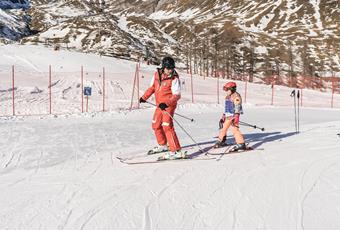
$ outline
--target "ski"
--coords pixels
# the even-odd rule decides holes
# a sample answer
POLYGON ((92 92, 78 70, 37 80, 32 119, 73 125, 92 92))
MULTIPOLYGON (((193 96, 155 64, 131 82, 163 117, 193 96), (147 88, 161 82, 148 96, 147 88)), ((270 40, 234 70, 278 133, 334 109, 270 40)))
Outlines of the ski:
POLYGON ((227 147, 224 151, 216 152, 212 152, 214 153, 209 152, 208 155, 223 155, 235 153, 239 153, 251 151, 256 150, 265 150, 262 148, 255 148, 251 146, 247 146, 245 150, 235 150, 234 151, 233 146, 227 146, 227 147))
MULTIPOLYGON (((207 160, 216 159, 216 157, 210 156, 208 156, 208 152, 213 148, 213 145, 210 145, 206 147, 197 151, 189 153, 187 158, 171 159, 157 159, 151 158, 155 155, 159 155, 157 154, 139 154, 131 157, 125 158, 117 156, 116 158, 122 163, 127 164, 145 164, 152 163, 169 162, 171 161, 176 162, 188 160, 207 160)), ((186 146, 181 149, 183 149, 187 152, 195 147, 196 146, 186 146)))
MULTIPOLYGON (((150 150, 145 153, 141 153, 128 157, 115 157, 118 159, 126 161, 126 160, 130 160, 143 158, 154 155, 159 155, 157 154, 164 153, 170 151, 170 150, 165 151, 157 153, 154 153, 150 154, 150 150)), ((195 148, 192 146, 186 146, 188 147, 184 147, 181 149, 189 150, 195 148)))
POLYGON ((225 154, 240 153, 244 152, 255 151, 264 150, 264 148, 257 148, 247 147, 247 149, 243 150, 230 150, 224 153, 225 154))
POLYGON ((169 151, 171 150, 158 151, 156 152, 152 150, 149 150, 147 153, 147 155, 156 155, 154 154, 164 153, 169 151))
MULTIPOLYGON (((158 152, 154 152, 153 150, 149 150, 146 155, 154 155, 162 153, 165 153, 170 151, 170 149, 162 151, 158 152)), ((183 147, 182 148, 182 149, 187 150, 193 149, 195 147, 193 146, 185 146, 183 147)))
POLYGON ((212 160, 217 158, 215 157, 208 156, 198 157, 191 157, 190 155, 186 158, 172 159, 166 160, 168 159, 157 159, 153 160, 137 161, 133 161, 127 160, 117 157, 116 157, 120 162, 128 165, 145 164, 152 164, 168 162, 177 162, 197 160, 212 160))
POLYGON ((207 155, 222 155, 226 153, 232 146, 233 145, 227 145, 229 146, 224 146, 219 148, 215 148, 209 149, 211 150, 207 152, 207 155), (213 151, 215 152, 211 152, 214 150, 217 150, 217 151, 218 152, 213 151), (220 150, 219 152, 218 150, 220 150))
POLYGON ((250 147, 246 146, 246 149, 240 150, 236 150, 232 148, 228 149, 224 154, 237 153, 246 152, 247 151, 251 151, 255 149, 252 147, 250 147))

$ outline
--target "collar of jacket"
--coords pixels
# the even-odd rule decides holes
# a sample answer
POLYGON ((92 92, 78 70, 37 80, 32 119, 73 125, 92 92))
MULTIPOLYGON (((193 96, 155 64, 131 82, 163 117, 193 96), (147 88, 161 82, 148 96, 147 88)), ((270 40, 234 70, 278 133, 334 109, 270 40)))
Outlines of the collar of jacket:
POLYGON ((237 92, 236 91, 234 92, 228 96, 226 96, 226 99, 230 99, 231 98, 235 95, 238 95, 236 94, 237 92))

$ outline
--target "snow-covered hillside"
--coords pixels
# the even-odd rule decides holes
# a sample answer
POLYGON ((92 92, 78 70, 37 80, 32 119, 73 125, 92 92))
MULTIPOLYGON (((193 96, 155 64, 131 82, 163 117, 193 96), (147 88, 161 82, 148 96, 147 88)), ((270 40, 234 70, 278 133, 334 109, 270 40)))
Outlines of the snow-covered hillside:
MULTIPOLYGON (((89 100, 88 112, 102 112, 103 94, 105 90, 105 110, 114 111, 118 109, 126 110, 130 108, 136 63, 119 59, 104 57, 99 57, 93 54, 85 54, 67 51, 55 51, 51 48, 23 45, 9 45, 0 47, 0 96, 1 100, 0 107, 0 116, 12 115, 12 65, 14 65, 15 85, 15 115, 37 115, 49 113, 49 65, 51 65, 51 80, 52 114, 60 114, 81 113, 81 65, 83 69, 84 86, 92 87, 92 94, 89 100), (103 90, 103 68, 105 68, 105 81, 103 90)), ((191 80, 190 75, 180 72, 183 86, 182 103, 189 103, 193 100, 197 103, 222 103, 223 94, 222 86, 227 80, 210 78, 194 75, 193 82, 193 99, 191 92, 191 80), (219 94, 217 94, 217 83, 219 87, 219 94)), ((275 86, 273 91, 270 85, 254 84, 236 81, 240 92, 249 106, 264 105, 271 105, 273 96, 273 106, 293 106, 293 98, 289 96, 293 88, 275 86)), ((302 105, 306 107, 314 107, 331 108, 332 91, 321 92, 304 89, 301 95, 302 105)), ((148 85, 156 67, 147 65, 142 63, 140 70, 140 95, 148 85)), ((334 94, 333 103, 334 108, 340 108, 340 94, 334 94)), ((133 108, 137 106, 137 99, 138 95, 135 88, 133 108)), ((85 108, 85 101, 82 102, 85 108)))
POLYGON ((21 38, 30 34, 29 23, 29 18, 25 11, 30 5, 28 1, 24 0, 2 0, 0 3, 0 44, 4 42, 13 41, 17 41, 21 38))
POLYGON ((12 9, 27 8, 31 5, 30 4, 29 0, 1 0, 0 4, 0 8, 3 9, 12 9))
MULTIPOLYGON (((213 56, 219 55, 218 69, 226 69, 226 61, 222 61, 228 53, 232 67, 234 71, 241 71, 239 56, 246 56, 246 69, 249 73, 249 65, 255 65, 255 74, 261 76, 272 67, 279 68, 287 75, 291 72, 313 75, 316 71, 319 75, 325 71, 340 71, 339 50, 340 33, 339 28, 340 3, 336 0, 316 0, 303 1, 297 0, 262 2, 247 0, 234 1, 178 0, 164 0, 160 1, 150 0, 114 0, 88 1, 78 0, 60 1, 38 0, 25 1, 8 0, 0 2, 0 8, 6 8, 6 13, 16 17, 21 14, 7 8, 16 9, 21 8, 28 17, 16 21, 26 24, 27 30, 12 30, 10 37, 7 32, 0 33, 0 38, 4 36, 5 42, 27 36, 19 42, 31 44, 45 44, 51 46, 73 49, 132 60, 147 59, 155 63, 159 62, 161 55, 170 54, 185 63, 189 56, 194 56, 196 62, 215 62, 213 56)), ((0 17, 0 26, 8 27, 7 21, 0 17)))
MULTIPOLYGON (((329 94, 310 91, 306 103, 311 103, 309 108, 303 106, 300 111, 300 134, 295 134, 294 111, 289 95, 292 89, 280 88, 282 106, 269 106, 265 97, 272 92, 269 86, 249 84, 250 92, 241 120, 265 128, 265 132, 247 127, 240 127, 246 139, 256 150, 247 152, 220 156, 211 160, 194 160, 166 162, 157 164, 127 165, 121 163, 116 157, 139 157, 156 144, 150 124, 154 108, 147 106, 129 111, 127 106, 123 109, 114 107, 118 103, 129 103, 129 98, 111 102, 111 112, 50 116, 26 117, 0 117, 0 229, 160 229, 164 230, 181 229, 227 229, 250 230, 254 229, 315 230, 323 229, 334 230, 340 229, 339 194, 340 158, 340 136, 339 109, 320 108, 329 94)), ((1 46, 0 75, 14 63, 18 69, 26 73, 18 89, 39 84, 46 75, 33 80, 29 77, 45 69, 52 61, 56 72, 77 71, 77 65, 84 65, 88 70, 95 71, 105 66, 111 72, 120 74, 116 81, 127 82, 123 90, 131 89, 135 63, 90 55, 67 52, 61 52, 25 46, 1 46)), ((202 147, 210 146, 218 132, 218 120, 223 110, 223 106, 216 103, 216 95, 209 89, 216 89, 216 79, 195 80, 196 103, 192 104, 190 91, 184 88, 182 98, 177 112, 195 119, 193 123, 176 115, 175 118, 202 147)), ((182 145, 191 153, 199 150, 177 124, 176 129, 182 145)), ((154 67, 142 65, 141 92, 146 89, 154 67)), ((64 105, 57 108, 63 111, 75 101, 65 100, 64 105)), ((63 76, 63 87, 72 86, 67 80, 68 76, 63 76)), ((181 78, 188 84, 190 78, 181 72, 181 78)), ((27 100, 25 105, 32 106, 35 100, 27 100)), ((240 93, 244 86, 238 81, 240 93)), ((230 133, 227 141, 234 143, 230 133)), ((1 94, 0 104, 4 102, 1 94)))

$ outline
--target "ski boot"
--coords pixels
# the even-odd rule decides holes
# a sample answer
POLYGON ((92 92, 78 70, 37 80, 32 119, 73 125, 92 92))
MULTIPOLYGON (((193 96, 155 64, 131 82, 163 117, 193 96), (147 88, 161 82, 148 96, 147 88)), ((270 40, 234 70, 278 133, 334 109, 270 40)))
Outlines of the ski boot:
POLYGON ((151 155, 160 153, 168 151, 168 146, 166 145, 159 145, 157 146, 152 149, 148 151, 148 155, 151 155))
POLYGON ((239 143, 241 144, 237 144, 229 151, 231 152, 235 152, 247 150, 247 147, 245 143, 239 143))
POLYGON ((220 148, 228 145, 226 141, 226 136, 221 140, 223 141, 218 140, 214 145, 213 148, 220 148))
POLYGON ((183 159, 187 158, 186 152, 185 152, 181 150, 177 150, 176 152, 167 152, 162 155, 164 156, 159 157, 158 160, 170 160, 183 159))

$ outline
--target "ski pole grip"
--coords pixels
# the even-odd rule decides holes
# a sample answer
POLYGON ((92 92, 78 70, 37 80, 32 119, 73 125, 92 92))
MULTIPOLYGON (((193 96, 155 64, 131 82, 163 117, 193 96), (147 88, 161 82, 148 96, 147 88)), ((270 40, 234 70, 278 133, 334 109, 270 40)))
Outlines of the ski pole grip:
MULTIPOLYGON (((194 119, 192 118, 187 117, 183 115, 179 114, 175 112, 174 114, 176 114, 176 115, 188 120, 191 120, 189 121, 194 122, 194 119)), ((157 107, 157 105, 153 103, 146 101, 146 103, 147 103, 156 107, 157 107)))
POLYGON ((265 131, 265 128, 263 128, 255 126, 255 128, 262 130, 260 131, 265 131))

